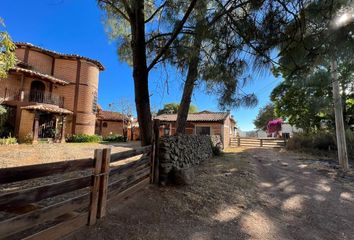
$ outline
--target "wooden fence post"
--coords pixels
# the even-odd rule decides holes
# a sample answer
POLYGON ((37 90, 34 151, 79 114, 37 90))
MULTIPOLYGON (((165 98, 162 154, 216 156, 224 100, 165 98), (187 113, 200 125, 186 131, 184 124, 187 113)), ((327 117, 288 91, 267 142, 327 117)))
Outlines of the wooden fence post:
POLYGON ((151 157, 150 164, 151 162, 150 171, 150 184, 153 184, 154 183, 154 179, 155 171, 154 173, 155 165, 155 140, 154 138, 152 143, 151 150, 151 157))
POLYGON ((98 218, 103 218, 106 214, 107 198, 108 188, 109 174, 110 166, 109 168, 111 153, 111 149, 109 148, 105 148, 107 149, 103 149, 102 156, 102 162, 100 176, 99 194, 98 205, 98 218))
POLYGON ((91 199, 89 213, 89 220, 88 224, 91 225, 95 224, 96 222, 99 193, 100 181, 100 174, 102 166, 102 153, 103 153, 102 149, 96 149, 94 155, 94 161, 95 167, 93 173, 93 177, 91 189, 91 199))
POLYGON ((152 175, 153 177, 152 182, 154 184, 159 184, 159 161, 159 132, 160 122, 157 118, 156 120, 155 118, 153 127, 154 133, 154 140, 152 150, 152 175))
POLYGON ((237 145, 240 146, 241 142, 240 138, 238 138, 237 141, 237 145))
POLYGON ((260 147, 263 147, 263 139, 260 139, 260 147))

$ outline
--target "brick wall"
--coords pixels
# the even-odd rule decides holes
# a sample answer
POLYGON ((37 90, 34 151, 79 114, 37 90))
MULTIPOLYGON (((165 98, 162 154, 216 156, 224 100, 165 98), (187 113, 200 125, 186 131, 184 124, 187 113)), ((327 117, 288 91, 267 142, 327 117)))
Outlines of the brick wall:
POLYGON ((225 148, 229 146, 230 140, 230 129, 231 125, 230 127, 231 122, 230 120, 230 116, 229 116, 225 119, 223 127, 223 143, 225 148))
POLYGON ((51 74, 52 65, 53 57, 49 56, 46 54, 31 50, 29 50, 28 59, 28 64, 34 68, 34 70, 36 70, 46 74, 51 74))
POLYGON ((97 93, 98 89, 98 81, 99 71, 98 67, 91 63, 83 60, 81 62, 79 87, 78 98, 76 121, 77 125, 75 132, 77 134, 83 133, 88 134, 95 134, 95 126, 96 116, 93 110, 93 106, 94 98, 97 93))
MULTIPOLYGON (((44 53, 30 48, 27 50, 24 48, 16 48, 16 55, 18 59, 24 61, 25 59, 26 51, 28 51, 28 64, 38 71, 55 77, 70 82, 70 84, 64 86, 59 84, 55 84, 45 80, 40 80, 45 84, 46 92, 49 92, 51 84, 53 94, 64 97, 64 108, 74 112, 76 117, 70 116, 69 115, 66 126, 66 134, 73 134, 72 129, 72 125, 75 124, 75 133, 94 134, 96 117, 93 111, 93 106, 94 98, 98 91, 98 86, 99 68, 94 64, 83 59, 64 59, 56 57, 50 54, 44 53), (77 82, 78 65, 78 61, 80 61, 80 70, 79 89, 77 97, 77 109, 75 109, 75 98, 77 82)), ((4 80, 0 86, 0 96, 4 94, 6 88, 14 90, 19 90, 21 86, 21 78, 20 74, 11 74, 8 78, 4 80)), ((21 118, 20 125, 21 135, 26 134, 25 132, 32 128, 33 123, 33 119, 24 119, 28 116, 28 112, 21 118)), ((31 77, 24 77, 24 91, 29 92, 30 90, 31 82, 38 79, 31 77)))
POLYGON ((61 59, 55 59, 54 72, 54 77, 68 81, 74 83, 76 82, 77 66, 77 60, 61 59))
MULTIPOLYGON (((110 135, 111 133, 114 134, 118 134, 123 135, 123 124, 122 122, 110 121, 104 121, 102 122, 107 124, 107 127, 104 127, 102 123, 102 126, 101 135, 104 136, 110 135)), ((97 127, 99 128, 99 124, 97 127)), ((100 123, 101 122, 97 123, 100 124, 100 123)))
POLYGON ((16 56, 18 59, 19 60, 24 61, 25 49, 20 48, 16 48, 15 52, 16 56))
POLYGON ((19 143, 24 142, 27 140, 31 140, 33 135, 33 127, 34 117, 34 113, 30 112, 26 110, 22 110, 21 115, 21 117, 19 129, 19 143))

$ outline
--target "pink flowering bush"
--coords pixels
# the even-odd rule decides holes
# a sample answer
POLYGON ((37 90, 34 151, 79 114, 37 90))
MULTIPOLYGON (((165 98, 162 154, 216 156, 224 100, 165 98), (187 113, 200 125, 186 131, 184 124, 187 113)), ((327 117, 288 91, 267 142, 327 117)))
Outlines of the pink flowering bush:
POLYGON ((281 127, 283 122, 283 119, 279 118, 274 120, 269 121, 267 125, 267 129, 268 133, 272 133, 276 132, 281 131, 281 127))

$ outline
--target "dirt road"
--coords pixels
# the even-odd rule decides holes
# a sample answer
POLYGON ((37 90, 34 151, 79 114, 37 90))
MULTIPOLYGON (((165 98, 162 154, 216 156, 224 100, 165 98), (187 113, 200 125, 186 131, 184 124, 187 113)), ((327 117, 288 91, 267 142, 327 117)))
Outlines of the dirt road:
POLYGON ((129 199, 124 203, 109 207, 108 216, 93 227, 86 227, 71 235, 66 239, 154 239, 189 239, 193 240, 230 239, 319 239, 323 240, 336 239, 354 239, 354 182, 350 179, 344 179, 337 176, 335 171, 317 164, 310 157, 292 153, 260 149, 239 149, 234 153, 229 153, 198 166, 196 175, 197 179, 193 185, 184 187, 152 187, 143 191, 129 199))
POLYGON ((281 153, 269 150, 248 150, 255 168, 257 176, 258 198, 256 205, 254 205, 254 221, 259 217, 265 221, 265 225, 260 224, 259 227, 249 226, 252 238, 259 239, 317 239, 321 240, 330 239, 354 239, 354 187, 353 182, 342 179, 334 174, 337 171, 320 166, 310 158, 295 154, 290 154, 286 152, 281 153))

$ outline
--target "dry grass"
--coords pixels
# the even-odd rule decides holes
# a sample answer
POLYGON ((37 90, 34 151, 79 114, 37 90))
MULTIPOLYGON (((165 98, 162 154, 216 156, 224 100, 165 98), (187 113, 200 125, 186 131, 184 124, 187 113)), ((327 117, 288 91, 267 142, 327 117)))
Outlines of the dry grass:
POLYGON ((74 143, 56 144, 42 143, 33 145, 29 144, 10 145, 6 145, 0 146, 0 168, 5 168, 19 166, 29 165, 53 162, 72 160, 93 157, 95 149, 111 148, 112 153, 120 152, 126 150, 139 146, 139 143, 135 142, 131 143, 109 143, 105 144, 95 143, 74 143))

